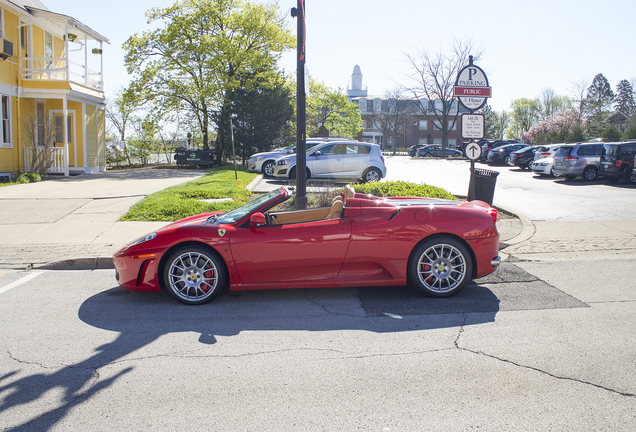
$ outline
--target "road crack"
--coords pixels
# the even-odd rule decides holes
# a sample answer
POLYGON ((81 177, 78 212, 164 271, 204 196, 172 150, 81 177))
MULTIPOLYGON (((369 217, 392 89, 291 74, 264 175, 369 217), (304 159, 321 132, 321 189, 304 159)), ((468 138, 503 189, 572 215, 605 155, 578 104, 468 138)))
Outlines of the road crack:
POLYGON ((580 379, 557 375, 533 366, 526 365, 481 351, 474 350, 460 346, 460 337, 464 331, 464 327, 468 316, 464 314, 464 320, 459 330, 456 338, 454 342, 456 349, 477 355, 482 355, 489 358, 520 368, 533 371, 550 377, 559 380, 573 382, 593 387, 626 397, 632 397, 636 398, 636 394, 627 392, 623 392, 618 390, 588 381, 580 379))

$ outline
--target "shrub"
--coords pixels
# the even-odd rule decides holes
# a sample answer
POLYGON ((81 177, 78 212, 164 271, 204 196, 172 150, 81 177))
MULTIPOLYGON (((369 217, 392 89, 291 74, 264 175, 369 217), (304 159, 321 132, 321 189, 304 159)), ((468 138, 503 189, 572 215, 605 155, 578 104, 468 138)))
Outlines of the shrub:
POLYGON ((457 198, 444 189, 424 184, 417 184, 401 181, 380 182, 359 184, 355 185, 356 192, 371 194, 377 196, 411 196, 424 197, 439 198, 455 200, 457 198))
POLYGON ((38 182, 42 180, 41 175, 37 173, 31 172, 21 174, 17 179, 16 182, 21 183, 27 183, 38 182))

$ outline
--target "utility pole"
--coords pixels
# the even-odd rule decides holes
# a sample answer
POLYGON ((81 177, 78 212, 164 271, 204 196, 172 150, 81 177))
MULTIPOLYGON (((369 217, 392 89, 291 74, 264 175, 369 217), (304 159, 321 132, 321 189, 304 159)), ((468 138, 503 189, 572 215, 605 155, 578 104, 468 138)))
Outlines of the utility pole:
POLYGON ((291 16, 297 18, 297 135, 296 158, 296 172, 297 188, 295 201, 296 203, 296 209, 305 209, 307 205, 306 186, 306 110, 305 73, 305 0, 298 0, 296 8, 291 8, 291 16))

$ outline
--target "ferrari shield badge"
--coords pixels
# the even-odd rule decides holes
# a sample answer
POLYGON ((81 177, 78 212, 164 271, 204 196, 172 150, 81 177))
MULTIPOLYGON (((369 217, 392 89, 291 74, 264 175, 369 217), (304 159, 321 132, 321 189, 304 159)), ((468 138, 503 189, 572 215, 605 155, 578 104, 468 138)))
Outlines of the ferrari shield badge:
POLYGON ((226 234, 226 229, 219 229, 218 232, 219 236, 222 237, 226 234))

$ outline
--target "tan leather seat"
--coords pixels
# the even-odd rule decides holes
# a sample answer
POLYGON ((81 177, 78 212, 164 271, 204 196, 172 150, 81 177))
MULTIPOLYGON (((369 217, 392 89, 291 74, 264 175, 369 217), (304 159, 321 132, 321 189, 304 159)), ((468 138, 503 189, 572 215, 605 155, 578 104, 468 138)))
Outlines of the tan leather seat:
POLYGON ((330 212, 326 218, 326 219, 339 218, 341 217, 343 209, 343 202, 340 200, 334 200, 330 212))
POLYGON ((355 189, 349 184, 344 187, 344 201, 345 203, 347 199, 352 198, 355 196, 355 189))

